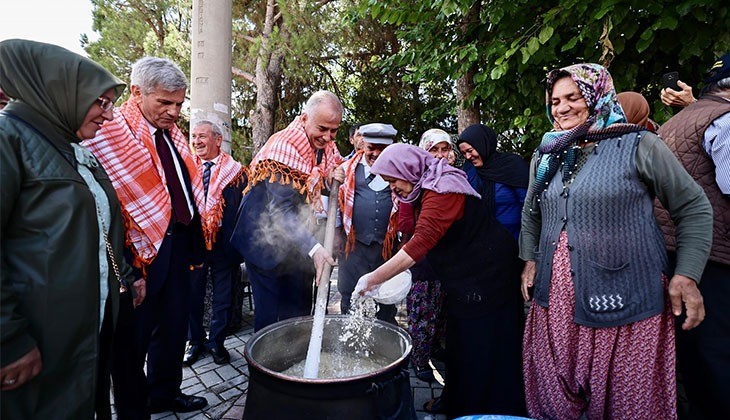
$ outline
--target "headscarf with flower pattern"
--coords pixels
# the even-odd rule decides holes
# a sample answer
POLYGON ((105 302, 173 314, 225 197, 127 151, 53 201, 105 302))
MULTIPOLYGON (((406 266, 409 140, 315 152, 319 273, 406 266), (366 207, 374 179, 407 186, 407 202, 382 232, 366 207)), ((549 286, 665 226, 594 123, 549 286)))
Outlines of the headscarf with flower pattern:
POLYGON ((577 85, 589 110, 589 115, 586 121, 569 130, 561 131, 552 131, 545 133, 538 148, 539 160, 534 188, 534 193, 539 196, 557 171, 561 163, 563 163, 563 180, 567 179, 575 167, 580 149, 579 143, 592 142, 644 129, 640 126, 626 123, 626 117, 618 101, 612 78, 607 69, 601 65, 584 63, 573 65, 551 71, 547 77, 547 114, 552 124, 554 120, 551 111, 551 99, 553 87, 556 81, 569 76, 577 85))

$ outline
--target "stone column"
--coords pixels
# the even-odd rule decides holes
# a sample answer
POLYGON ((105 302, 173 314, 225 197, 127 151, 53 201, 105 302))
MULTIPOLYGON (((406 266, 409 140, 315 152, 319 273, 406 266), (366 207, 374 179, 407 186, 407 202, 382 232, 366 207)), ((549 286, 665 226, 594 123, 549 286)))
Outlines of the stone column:
POLYGON ((231 117, 231 75, 232 61, 231 57, 232 47, 232 0, 193 0, 191 64, 191 122, 198 120, 209 120, 221 126, 224 139, 222 149, 230 154, 231 148, 230 137, 231 117))

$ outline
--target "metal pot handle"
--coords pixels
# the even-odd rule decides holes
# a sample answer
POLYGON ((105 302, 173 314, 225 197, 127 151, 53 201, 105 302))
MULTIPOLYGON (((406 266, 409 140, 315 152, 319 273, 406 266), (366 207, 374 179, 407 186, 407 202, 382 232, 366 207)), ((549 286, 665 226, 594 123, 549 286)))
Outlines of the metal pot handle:
MULTIPOLYGON (((372 382, 370 388, 365 393, 373 397, 378 415, 378 419, 391 419, 402 418, 403 404, 411 405, 405 409, 413 412, 413 407, 412 400, 408 394, 404 398, 404 393, 409 394, 410 386, 408 386, 408 392, 404 392, 404 387, 398 384, 408 383, 403 381, 410 381, 408 369, 401 369, 400 373, 388 380, 380 383, 372 382), (395 411, 387 415, 383 411, 388 408, 388 404, 383 404, 382 398, 385 393, 387 388, 392 388, 396 388, 392 391, 398 394, 394 400, 395 411)), ((385 402, 391 402, 386 400, 385 402)))

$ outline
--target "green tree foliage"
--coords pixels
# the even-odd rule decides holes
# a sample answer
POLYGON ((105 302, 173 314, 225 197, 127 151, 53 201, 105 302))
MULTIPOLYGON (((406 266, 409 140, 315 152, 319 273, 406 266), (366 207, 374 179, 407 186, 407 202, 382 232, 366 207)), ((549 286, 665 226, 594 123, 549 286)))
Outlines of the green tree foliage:
POLYGON ((190 63, 190 39, 192 0, 92 0, 93 8, 93 30, 99 34, 99 40, 92 42, 88 42, 88 37, 84 36, 84 48, 90 57, 111 71, 123 80, 128 80, 132 64, 142 56, 151 55, 168 57, 177 63, 185 73, 189 75, 190 63))
MULTIPOLYGON (((407 67, 386 67, 381 64, 401 49, 400 42, 396 36, 395 27, 391 25, 382 25, 368 17, 358 16, 353 8, 345 10, 342 20, 342 26, 350 28, 347 38, 343 42, 340 52, 332 57, 329 64, 337 78, 341 97, 347 110, 345 117, 345 127, 357 123, 383 122, 393 124, 399 132, 398 140, 404 142, 417 143, 421 133, 430 128, 438 127, 448 130, 455 130, 455 106, 448 100, 452 90, 451 84, 445 80, 422 81, 424 80, 407 81, 407 67)), ((347 141, 346 130, 343 130, 343 141, 347 141)), ((340 149, 349 152, 349 144, 340 149)))
MULTIPOLYGON (((277 0, 277 20, 270 38, 270 46, 283 54, 281 79, 275 92, 275 130, 285 127, 300 111, 306 98, 318 89, 329 89, 341 96, 346 109, 338 140, 342 153, 348 153, 347 129, 350 124, 379 121, 391 123, 399 130, 402 141, 416 143, 421 132, 436 126, 455 133, 457 109, 474 105, 481 110, 481 120, 505 135, 503 147, 529 154, 549 125, 544 115, 544 76, 552 68, 583 61, 608 63, 618 90, 640 90, 653 105, 655 121, 664 122, 672 111, 659 104, 657 83, 664 72, 675 70, 698 91, 705 70, 717 55, 730 49, 728 2, 717 0, 595 0, 536 1, 521 0, 427 0, 307 0, 293 1, 277 0), (463 104, 457 103, 455 92, 456 81, 471 70, 476 70, 463 104)), ((94 29, 101 37, 85 45, 88 54, 123 79, 128 79, 131 63, 145 55, 170 56, 189 74, 191 0, 94 0, 94 29)), ((250 117, 255 108, 256 92, 253 80, 267 4, 266 0, 233 0, 233 64, 244 76, 233 78, 232 137, 236 157, 247 162, 253 152, 250 117)))
POLYGON ((526 154, 538 143, 542 133, 549 128, 545 114, 544 77, 550 69, 579 62, 599 62, 609 67, 618 91, 633 90, 642 92, 653 106, 658 122, 668 119, 667 110, 660 106, 658 81, 665 71, 678 70, 682 79, 697 87, 709 64, 720 54, 730 49, 728 3, 720 0, 656 0, 651 2, 636 0, 570 0, 562 1, 498 0, 482 1, 479 18, 463 23, 474 2, 465 0, 435 0, 416 2, 405 0, 360 0, 359 12, 386 24, 397 26, 402 49, 381 64, 386 69, 407 68, 407 80, 411 82, 457 79, 473 65, 477 66, 474 90, 467 96, 467 101, 478 101, 482 110, 482 121, 508 136, 514 148, 526 154))

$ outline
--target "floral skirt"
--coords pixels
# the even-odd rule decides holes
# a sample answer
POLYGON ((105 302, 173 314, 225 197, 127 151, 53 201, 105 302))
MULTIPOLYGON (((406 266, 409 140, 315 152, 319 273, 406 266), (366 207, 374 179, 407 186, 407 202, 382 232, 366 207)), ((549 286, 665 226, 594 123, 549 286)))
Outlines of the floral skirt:
POLYGON ((445 313, 445 290, 427 260, 424 259, 411 268, 412 273, 413 285, 406 299, 408 326, 408 331, 412 339, 411 363, 418 368, 427 368, 433 346, 438 346, 445 337, 446 320, 445 313))
POLYGON ((584 412, 587 419, 676 419, 676 390, 674 321, 668 297, 665 290, 665 309, 662 313, 640 321, 617 327, 593 328, 574 323, 575 298, 567 242, 567 234, 563 230, 553 260, 548 307, 543 307, 533 302, 529 311, 523 342, 523 366, 527 407, 530 417, 538 419, 579 419, 584 412))

